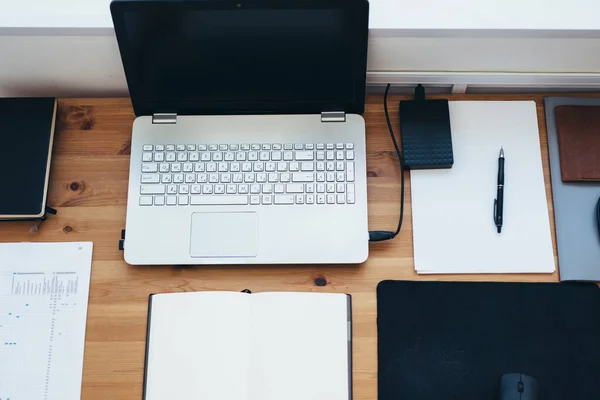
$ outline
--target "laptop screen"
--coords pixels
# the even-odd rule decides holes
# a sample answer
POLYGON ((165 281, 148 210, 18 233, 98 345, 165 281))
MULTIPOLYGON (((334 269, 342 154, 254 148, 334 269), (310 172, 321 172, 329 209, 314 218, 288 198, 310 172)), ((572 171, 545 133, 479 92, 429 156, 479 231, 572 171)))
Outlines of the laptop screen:
MULTIPOLYGON (((364 82, 366 71, 366 13, 362 18, 365 26, 358 41, 356 30, 361 31, 356 8, 345 5, 327 8, 327 2, 316 8, 258 8, 246 4, 232 3, 223 9, 224 3, 198 2, 166 3, 144 2, 121 12, 122 27, 114 19, 134 107, 139 99, 148 106, 147 112, 214 113, 224 112, 244 113, 277 112, 308 113, 324 111, 328 109, 346 110, 350 103, 364 103, 364 82)), ((294 2, 286 3, 286 7, 293 6, 294 2)), ((365 4, 348 0, 347 3, 365 4)))

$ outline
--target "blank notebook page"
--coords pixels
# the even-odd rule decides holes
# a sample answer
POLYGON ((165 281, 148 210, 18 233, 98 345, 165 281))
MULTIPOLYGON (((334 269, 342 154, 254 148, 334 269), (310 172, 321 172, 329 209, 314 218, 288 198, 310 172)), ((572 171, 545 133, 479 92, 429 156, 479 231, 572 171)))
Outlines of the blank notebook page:
POLYGON ((295 293, 272 293, 250 294, 230 292, 203 292, 159 295, 152 296, 147 363, 145 400, 181 399, 240 400, 348 400, 350 391, 347 296, 342 294, 295 293))
POLYGON ((455 164, 450 170, 411 170, 411 183, 414 251, 415 267, 418 273, 553 273, 555 267, 547 201, 542 164, 537 114, 535 102, 511 101, 460 101, 449 103, 455 164), (494 201, 496 197, 499 151, 503 146, 505 154, 504 223, 499 235, 493 219, 494 201))

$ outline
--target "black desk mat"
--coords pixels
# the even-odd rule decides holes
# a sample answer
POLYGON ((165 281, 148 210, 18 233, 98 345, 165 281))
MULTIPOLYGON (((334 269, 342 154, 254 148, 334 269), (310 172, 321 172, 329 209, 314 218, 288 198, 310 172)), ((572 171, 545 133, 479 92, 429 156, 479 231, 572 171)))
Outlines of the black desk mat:
POLYGON ((378 380, 379 400, 447 399, 476 400, 496 399, 501 375, 505 373, 518 372, 537 377, 540 388, 540 400, 600 399, 600 289, 592 283, 498 283, 383 281, 377 287, 378 331, 378 380))

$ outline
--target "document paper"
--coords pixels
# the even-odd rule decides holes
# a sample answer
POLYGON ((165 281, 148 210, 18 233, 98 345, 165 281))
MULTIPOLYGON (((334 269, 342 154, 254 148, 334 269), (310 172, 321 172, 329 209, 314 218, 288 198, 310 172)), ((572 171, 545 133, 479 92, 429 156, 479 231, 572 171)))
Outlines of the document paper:
POLYGON ((85 333, 92 255, 92 243, 0 243, 0 400, 80 400, 81 389, 85 333))
POLYGON ((552 273, 555 269, 549 214, 544 180, 536 106, 534 101, 459 101, 449 103, 455 164, 451 169, 425 170, 411 170, 412 213, 415 268, 418 273, 440 274, 449 273, 552 273), (501 146, 504 150, 505 164, 504 207, 502 232, 498 234, 494 219, 494 202, 497 192, 498 159, 501 146))

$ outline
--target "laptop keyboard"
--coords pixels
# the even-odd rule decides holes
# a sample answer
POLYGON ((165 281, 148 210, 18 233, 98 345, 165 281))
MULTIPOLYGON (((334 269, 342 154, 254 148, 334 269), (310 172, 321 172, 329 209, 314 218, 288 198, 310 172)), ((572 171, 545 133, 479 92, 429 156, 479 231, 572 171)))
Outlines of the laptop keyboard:
POLYGON ((355 156, 353 143, 313 143, 291 144, 256 143, 252 144, 143 144, 139 206, 237 205, 314 205, 355 204, 355 156))

